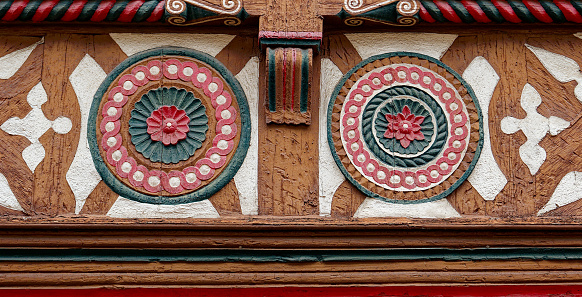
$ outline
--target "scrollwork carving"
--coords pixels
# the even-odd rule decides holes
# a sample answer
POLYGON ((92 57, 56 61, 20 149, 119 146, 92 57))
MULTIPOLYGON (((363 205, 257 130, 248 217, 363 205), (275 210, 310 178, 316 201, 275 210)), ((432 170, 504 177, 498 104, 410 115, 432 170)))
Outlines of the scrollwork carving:
POLYGON ((400 0, 397 5, 397 9, 398 13, 402 15, 407 17, 415 15, 420 9, 419 3, 415 0, 400 0))
POLYGON ((168 0, 166 3, 166 11, 172 15, 177 15, 185 11, 187 3, 200 8, 214 12, 219 14, 234 15, 238 14, 242 8, 242 4, 241 0, 200 1, 201 0, 168 0))

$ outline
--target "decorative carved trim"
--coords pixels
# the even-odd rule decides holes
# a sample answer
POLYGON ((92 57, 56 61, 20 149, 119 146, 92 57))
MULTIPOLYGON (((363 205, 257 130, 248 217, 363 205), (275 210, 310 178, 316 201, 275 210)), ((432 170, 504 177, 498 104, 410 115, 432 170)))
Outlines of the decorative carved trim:
POLYGON ((539 22, 546 23, 563 23, 567 22, 582 23, 582 1, 578 0, 566 1, 513 0, 512 1, 490 0, 464 1, 442 1, 420 0, 421 6, 419 16, 423 21, 431 23, 447 22, 462 23, 503 23, 507 22, 514 23, 535 23, 539 22))
POLYGON ((310 110, 311 98, 312 66, 313 54, 311 49, 289 48, 267 48, 266 55, 267 104, 266 109, 267 123, 307 124, 311 124, 311 114, 310 110))
POLYGON ((219 21, 223 21, 223 24, 227 26, 237 26, 241 24, 242 20, 235 16, 214 16, 197 19, 192 20, 188 20, 180 15, 175 15, 168 17, 167 22, 173 25, 180 26, 186 26, 197 25, 212 22, 219 21))
POLYGON ((123 22, 127 23, 144 22, 157 22, 161 21, 164 13, 164 0, 150 0, 144 1, 140 0, 120 1, 115 1, 104 0, 100 1, 75 1, 74 3, 66 1, 42 1, 39 6, 39 1, 2 1, 2 5, 0 5, 0 19, 3 21, 23 21, 42 22, 47 21, 108 22, 123 22))
POLYGON ((393 22, 386 20, 381 20, 369 17, 356 16, 354 17, 350 17, 344 20, 344 23, 349 26, 359 26, 363 25, 364 21, 369 21, 377 23, 389 25, 394 26, 406 26, 404 27, 412 26, 418 23, 418 19, 413 17, 401 17, 397 19, 397 22, 393 22))
POLYGON ((235 15, 241 11, 242 7, 242 0, 230 0, 208 1, 182 0, 168 0, 166 3, 166 11, 171 14, 175 15, 180 14, 186 10, 186 3, 220 14, 235 15))
POLYGON ((481 111, 472 91, 459 75, 438 60, 418 54, 397 52, 374 56, 360 63, 344 76, 337 85, 328 107, 328 142, 336 163, 346 178, 367 196, 398 203, 416 203, 434 201, 446 197, 468 177, 479 157, 483 143, 481 111))
POLYGON ((291 39, 298 40, 296 39, 304 40, 302 39, 311 40, 322 40, 322 32, 296 32, 274 31, 259 31, 259 39, 267 38, 265 39, 291 39))
POLYGON ((398 13, 405 16, 411 16, 415 14, 419 11, 420 7, 418 1, 414 0, 388 0, 382 1, 375 3, 365 3, 364 4, 365 0, 344 0, 344 8, 348 13, 352 15, 356 15, 370 11, 393 3, 398 2, 396 6, 398 13))
MULTIPOLYGON (((248 106, 245 95, 236 79, 219 61, 203 53, 182 48, 157 48, 131 56, 115 68, 107 77, 97 92, 93 102, 89 120, 88 135, 92 155, 97 169, 106 184, 121 196, 141 202, 160 204, 176 204, 197 201, 208 198, 229 182, 241 165, 249 145, 250 124, 248 106), (176 110, 184 110, 188 116, 188 134, 174 143, 161 141, 174 134, 165 131, 162 139, 150 136, 151 118, 160 107, 175 105, 176 110), (205 112, 214 116, 199 115, 205 112), (160 83, 169 87, 159 88, 160 83), (204 153, 194 154, 197 149, 204 153)), ((183 122, 178 116, 176 124, 183 122)))

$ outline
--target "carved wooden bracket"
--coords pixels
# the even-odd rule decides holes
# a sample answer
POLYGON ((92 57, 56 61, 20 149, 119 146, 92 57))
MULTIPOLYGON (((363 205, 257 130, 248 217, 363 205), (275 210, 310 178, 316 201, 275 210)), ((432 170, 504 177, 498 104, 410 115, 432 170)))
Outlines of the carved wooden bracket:
POLYGON ((266 77, 267 94, 266 119, 267 123, 304 124, 311 125, 311 114, 310 110, 311 100, 312 69, 313 51, 311 48, 304 49, 300 48, 275 48, 267 47, 266 52, 266 77))
POLYGON ((266 51, 266 67, 265 76, 267 89, 266 96, 266 122, 284 124, 311 124, 311 93, 313 50, 318 51, 322 40, 322 32, 317 32, 259 31, 259 38, 260 45, 266 51))

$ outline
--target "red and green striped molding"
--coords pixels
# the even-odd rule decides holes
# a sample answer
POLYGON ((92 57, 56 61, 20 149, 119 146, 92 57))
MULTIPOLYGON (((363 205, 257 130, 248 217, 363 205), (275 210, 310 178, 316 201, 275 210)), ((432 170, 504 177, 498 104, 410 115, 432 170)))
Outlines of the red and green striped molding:
MULTIPOLYGON (((420 22, 435 23, 443 23, 447 22, 458 23, 582 23, 582 0, 416 0, 419 7, 418 13, 414 17, 420 22)), ((120 22, 129 23, 152 22, 164 22, 170 16, 165 10, 165 0, 0 0, 0 21, 7 22, 15 21, 34 22, 43 22, 47 21, 60 22, 120 22)), ((338 15, 346 20, 346 24, 359 25, 359 22, 347 23, 348 19, 356 17, 361 20, 368 20, 382 23, 399 24, 398 19, 402 17, 396 9, 396 3, 392 3, 354 16, 343 10, 338 15)), ((200 7, 195 7, 196 12, 189 13, 188 21, 201 18, 214 17, 218 14, 207 11, 200 7)), ((410 26, 418 22, 410 22, 410 26)))
POLYGON ((14 21, 29 21, 36 22, 53 21, 68 22, 72 21, 81 22, 158 22, 163 21, 165 9, 165 0, 123 0, 119 1, 113 0, 0 0, 0 20, 5 22, 14 21))
MULTIPOLYGON (((365 21, 401 26, 411 26, 422 22, 427 23, 455 23, 464 24, 479 23, 483 24, 494 23, 582 23, 582 0, 449 0, 414 0, 414 6, 419 11, 412 15, 403 15, 398 9, 398 2, 394 2, 375 9, 356 14, 349 13, 349 9, 344 8, 338 15, 348 26, 359 26, 365 21)), ((409 2, 413 0, 405 0, 409 2)))
POLYGON ((578 23, 582 23, 582 1, 578 0, 492 0, 464 0, 458 1, 450 0, 446 1, 442 0, 420 0, 420 7, 419 16, 422 21, 431 23, 442 22, 465 23, 503 23, 507 22, 514 23, 564 23, 569 22, 578 23))

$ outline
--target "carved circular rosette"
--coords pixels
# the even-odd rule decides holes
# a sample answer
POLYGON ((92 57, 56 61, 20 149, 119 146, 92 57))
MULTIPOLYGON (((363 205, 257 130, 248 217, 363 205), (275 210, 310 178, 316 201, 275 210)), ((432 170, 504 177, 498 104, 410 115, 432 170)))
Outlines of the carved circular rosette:
POLYGON ((360 63, 346 74, 335 88, 328 109, 328 140, 332 154, 341 171, 351 183, 368 196, 398 203, 415 203, 432 201, 446 197, 453 191, 469 176, 479 157, 483 142, 482 120, 481 111, 475 96, 469 85, 454 71, 436 59, 416 53, 398 52, 374 56, 360 63))
POLYGON ((218 60, 204 53, 182 48, 168 47, 149 50, 133 55, 116 67, 107 77, 98 90, 93 100, 88 128, 89 142, 95 165, 105 183, 121 196, 141 202, 159 204, 176 204, 198 201, 210 197, 230 181, 243 162, 250 140, 250 117, 246 98, 238 81, 218 60))

